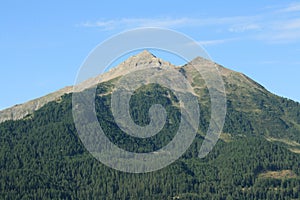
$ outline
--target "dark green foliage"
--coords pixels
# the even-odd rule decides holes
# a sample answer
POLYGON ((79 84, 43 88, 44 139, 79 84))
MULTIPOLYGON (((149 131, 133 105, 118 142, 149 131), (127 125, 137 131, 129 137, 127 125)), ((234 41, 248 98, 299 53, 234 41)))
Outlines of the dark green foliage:
MULTIPOLYGON (((105 166, 93 158, 85 149, 77 135, 72 116, 72 95, 64 95, 61 102, 51 102, 24 120, 8 121, 0 124, 0 199, 177 199, 277 199, 300 199, 300 178, 280 179, 260 178, 259 174, 267 171, 290 170, 300 176, 300 155, 291 152, 281 143, 273 143, 266 140, 264 136, 280 137, 298 141, 300 136, 298 128, 300 108, 299 104, 289 100, 280 98, 267 93, 258 93, 245 96, 232 92, 228 97, 228 112, 224 132, 232 134, 231 141, 226 143, 220 140, 209 155, 202 160, 197 157, 209 119, 209 105, 201 105, 201 115, 199 132, 194 142, 182 158, 162 170, 145 174, 131 174, 115 171, 105 166)), ((136 124, 145 125, 149 124, 148 110, 151 105, 158 103, 164 106, 168 114, 168 120, 163 130, 155 136, 148 139, 132 138, 121 131, 116 125, 109 107, 112 82, 100 84, 97 90, 97 94, 107 94, 96 97, 96 104, 97 116, 101 125, 109 138, 119 146, 130 151, 141 152, 148 152, 158 149, 168 143, 172 138, 177 129, 180 118, 180 111, 175 105, 178 99, 167 89, 151 84, 139 89, 131 99, 131 115, 136 124)))
POLYGON ((228 101, 226 122, 223 131, 225 132, 237 134, 252 134, 293 140, 300 143, 300 106, 297 102, 276 96, 264 90, 251 90, 247 88, 232 89, 237 86, 228 85, 226 90, 232 91, 227 94, 228 101))
POLYGON ((146 86, 139 88, 132 97, 130 101, 130 109, 131 116, 134 122, 140 126, 144 126, 150 123, 150 119, 148 113, 151 105, 158 104, 162 105, 166 109, 168 116, 167 121, 163 129, 153 137, 144 139, 142 138, 132 137, 127 134, 122 132, 115 123, 112 113, 110 110, 110 104, 111 95, 103 96, 96 96, 96 110, 98 114, 98 119, 101 126, 104 132, 107 133, 108 138, 120 147, 128 151, 143 153, 148 152, 156 151, 170 142, 174 136, 177 131, 181 116, 179 108, 172 105, 172 100, 175 104, 178 102, 177 98, 173 95, 171 91, 163 88, 158 85, 151 84, 146 86), (170 94, 171 99, 167 98, 170 94))

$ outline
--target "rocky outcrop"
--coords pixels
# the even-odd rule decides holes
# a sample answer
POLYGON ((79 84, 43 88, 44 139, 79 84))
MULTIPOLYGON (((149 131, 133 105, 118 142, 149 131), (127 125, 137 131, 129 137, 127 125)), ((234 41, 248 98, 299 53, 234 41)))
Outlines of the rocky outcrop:
POLYGON ((144 50, 144 51, 136 55, 131 57, 126 60, 102 75, 98 76, 98 79, 102 81, 106 81, 117 77, 122 76, 128 73, 130 73, 130 71, 145 68, 155 67, 158 68, 162 68, 177 67, 169 62, 163 61, 162 59, 158 58, 152 54, 148 51, 144 50))
POLYGON ((16 120, 21 119, 37 110, 47 103, 53 101, 59 101, 62 95, 72 92, 72 87, 66 87, 53 93, 51 93, 47 95, 30 101, 22 104, 16 105, 10 108, 0 111, 0 122, 3 122, 9 120, 16 120))
MULTIPOLYGON (((53 101, 59 101, 62 95, 73 92, 79 92, 87 88, 94 86, 99 83, 107 81, 124 75, 134 70, 153 67, 158 69, 161 68, 175 68, 185 75, 189 82, 195 85, 199 85, 196 80, 201 81, 197 76, 199 76, 199 71, 195 70, 195 66, 208 66, 216 68, 219 72, 223 78, 225 82, 227 81, 239 85, 243 85, 246 87, 254 88, 264 90, 264 88, 244 75, 240 73, 232 71, 217 64, 209 60, 199 57, 196 58, 184 66, 180 67, 175 66, 170 63, 158 58, 146 50, 134 56, 132 56, 117 66, 105 73, 89 79, 81 83, 75 87, 70 86, 62 89, 55 92, 20 105, 16 105, 10 108, 0 111, 0 123, 9 120, 16 120, 21 119, 37 110, 47 103, 53 101)), ((208 68, 200 67, 203 74, 208 68)))
MULTIPOLYGON (((176 67, 168 62, 166 62, 161 59, 156 57, 148 51, 144 51, 128 59, 109 71, 94 78, 92 78, 82 83, 77 91, 79 91, 93 86, 101 82, 107 81, 114 78, 124 75, 132 70, 137 68, 150 67, 176 67)), ((62 89, 55 92, 39 98, 30 101, 22 104, 16 105, 10 108, 0 111, 0 123, 9 120, 16 120, 21 119, 37 110, 49 102, 54 101, 59 101, 62 95, 73 92, 73 87, 71 86, 62 89)))

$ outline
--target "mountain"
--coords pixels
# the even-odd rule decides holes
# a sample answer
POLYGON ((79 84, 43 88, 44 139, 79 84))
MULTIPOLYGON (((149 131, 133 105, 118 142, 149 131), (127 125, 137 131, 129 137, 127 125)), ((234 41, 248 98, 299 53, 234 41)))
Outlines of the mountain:
MULTIPOLYGON (((117 67, 112 69, 106 73, 95 77, 88 80, 83 84, 83 89, 90 87, 96 84, 101 80, 100 82, 108 81, 109 80, 123 75, 127 73, 129 69, 133 69, 137 67, 143 67, 145 66, 150 67, 169 66, 176 67, 168 62, 166 62, 161 59, 156 57, 148 51, 145 50, 138 55, 137 56, 133 56, 128 59, 122 63, 117 67)), ((0 111, 0 123, 9 120, 16 120, 21 119, 39 109, 44 105, 50 102, 55 101, 59 101, 61 97, 65 94, 71 93, 73 91, 73 87, 69 86, 45 96, 40 98, 35 99, 26 103, 13 106, 13 107, 0 111)))
POLYGON ((171 141, 179 126, 181 114, 178 108, 178 100, 170 89, 151 83, 143 86, 136 90, 130 101, 130 113, 134 122, 142 126, 149 124, 150 120, 148 112, 152 104, 160 104, 165 107, 167 118, 166 124, 157 135, 147 138, 130 137, 117 126, 111 111, 111 93, 118 80, 132 69, 150 67, 156 70, 163 68, 171 68, 184 75, 191 85, 200 105, 200 126, 194 142, 182 157, 172 164, 160 170, 143 174, 131 174, 114 170, 98 162, 85 148, 79 138, 74 123, 72 113, 72 91, 70 87, 32 101, 1 111, 0 116, 0 193, 1 199, 300 199, 300 107, 299 103, 275 95, 269 92, 262 86, 243 74, 227 69, 214 62, 198 57, 183 66, 175 66, 156 57, 149 52, 145 51, 132 57, 105 73, 82 83, 80 91, 85 91, 92 87, 96 87, 95 107, 99 123, 109 139, 122 149, 140 153, 150 152, 160 149, 171 141), (215 67, 220 73, 226 87, 227 113, 220 140, 210 153, 203 159, 198 158, 199 149, 205 137, 209 124, 211 109, 210 95, 204 80, 194 67, 203 65, 215 67))

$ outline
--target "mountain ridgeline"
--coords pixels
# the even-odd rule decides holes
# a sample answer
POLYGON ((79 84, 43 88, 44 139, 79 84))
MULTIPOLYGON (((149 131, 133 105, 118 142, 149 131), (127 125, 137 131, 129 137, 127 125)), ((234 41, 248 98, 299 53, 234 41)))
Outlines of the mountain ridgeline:
POLYGON ((160 170, 142 174, 133 174, 117 171, 106 166, 95 159, 85 148, 78 136, 72 116, 72 93, 69 89, 65 92, 50 94, 51 98, 44 97, 0 112, 0 199, 218 199, 222 200, 233 199, 300 199, 300 103, 274 95, 243 74, 232 71, 210 61, 197 57, 198 64, 209 65, 218 69, 225 84, 227 103, 227 113, 223 130, 220 138, 213 150, 203 159, 198 158, 198 152, 206 134, 209 125, 211 106, 209 92, 202 77, 190 63, 183 66, 175 66, 156 57, 146 51, 130 58, 105 74, 87 81, 84 90, 97 83, 96 79, 100 77, 102 81, 96 85, 95 107, 99 123, 107 136, 114 144, 128 151, 140 153, 150 152, 160 149, 171 141, 178 129, 181 115, 177 99, 171 90, 160 85, 151 83, 143 86, 135 91, 130 101, 130 115, 135 123, 142 126, 149 124, 149 108, 156 103, 162 105, 167 113, 166 123, 159 133, 149 138, 132 137, 123 132, 116 124, 111 109, 111 94, 119 78, 130 68, 144 65, 156 68, 171 67, 183 74, 193 87, 194 94, 198 99, 200 110, 199 129, 193 143, 180 159, 160 170))

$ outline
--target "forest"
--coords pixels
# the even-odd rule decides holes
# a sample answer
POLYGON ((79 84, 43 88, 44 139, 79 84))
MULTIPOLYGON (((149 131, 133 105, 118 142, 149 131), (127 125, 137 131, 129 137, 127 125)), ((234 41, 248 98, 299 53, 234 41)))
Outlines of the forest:
MULTIPOLYGON (((210 112, 209 103, 203 103, 200 107, 201 117, 198 133, 193 143, 182 157, 167 167, 150 173, 134 174, 117 171, 106 166, 94 158, 85 148, 79 138, 73 121, 72 110, 72 94, 66 94, 58 101, 54 101, 47 104, 40 109, 20 120, 14 121, 7 121, 0 124, 0 199, 7 199, 181 199, 210 199, 219 200, 242 199, 283 199, 300 199, 300 154, 291 151, 291 148, 298 148, 297 144, 300 143, 300 107, 299 103, 267 93, 245 93, 241 90, 235 90, 234 86, 227 85, 232 91, 228 96, 228 111, 222 137, 209 155, 202 159, 198 158, 198 152, 208 127, 210 112), (288 144, 285 140, 294 141, 294 145, 288 144), (281 138, 281 140, 270 140, 270 138, 281 138)), ((180 120, 180 111, 176 105, 177 99, 171 91, 158 85, 152 84, 142 87, 134 93, 130 101, 130 113, 133 120, 140 125, 145 125, 149 123, 148 111, 151 105, 160 104, 164 106, 168 114, 167 121, 163 129, 155 136, 145 139, 130 137, 119 128, 114 121, 110 107, 110 91, 113 86, 112 82, 105 82, 97 86, 96 105, 97 117, 101 126, 109 139, 120 147, 133 152, 149 152, 159 149, 171 140, 178 127, 180 120)))

